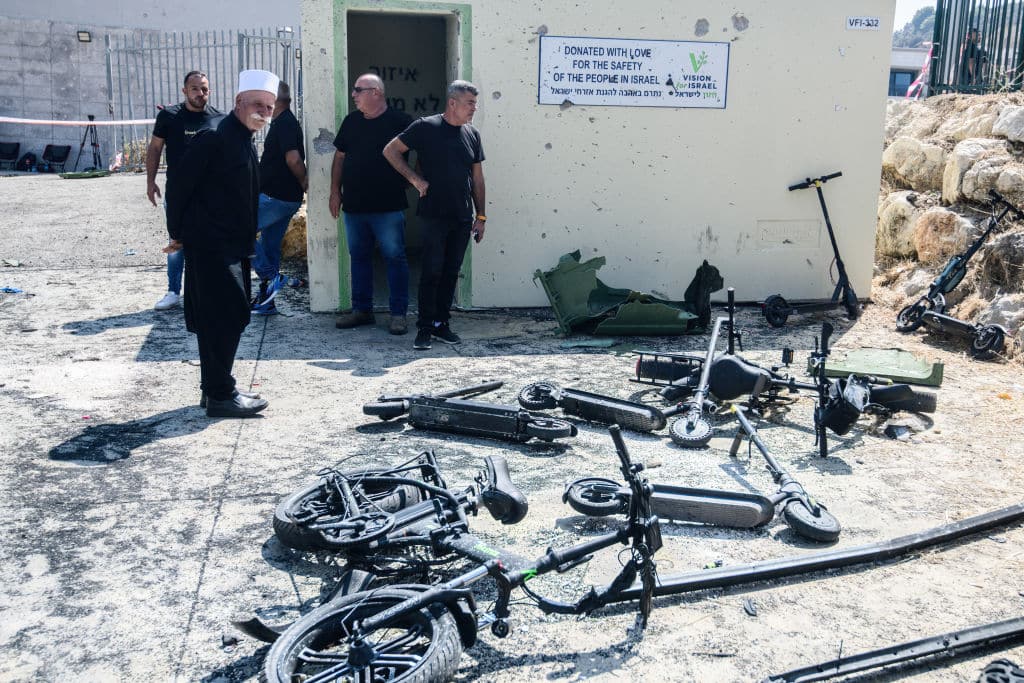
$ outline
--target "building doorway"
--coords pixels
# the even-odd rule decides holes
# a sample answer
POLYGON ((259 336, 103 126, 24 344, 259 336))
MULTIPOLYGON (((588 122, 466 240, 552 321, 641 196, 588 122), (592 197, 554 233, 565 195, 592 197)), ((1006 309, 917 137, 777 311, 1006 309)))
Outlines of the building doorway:
MULTIPOLYGON (((362 73, 375 73, 384 81, 388 106, 417 118, 442 112, 445 108, 447 83, 457 78, 468 78, 468 28, 460 24, 468 19, 468 5, 431 5, 432 12, 408 12, 409 3, 396 0, 394 12, 387 3, 375 3, 373 11, 356 7, 362 3, 347 2, 345 52, 339 56, 338 75, 348 79, 337 83, 338 109, 342 117, 352 110, 349 88, 362 73)), ((410 306, 415 309, 421 263, 421 239, 419 222, 415 214, 417 199, 415 191, 409 187, 407 194, 409 205, 406 216, 406 246, 410 269, 410 306)), ((346 235, 343 223, 339 223, 339 271, 342 308, 350 305, 350 276, 346 235)), ((385 311, 389 305, 385 263, 379 253, 374 254, 374 308, 385 311)), ((456 298, 461 306, 471 305, 471 249, 467 254, 456 298)), ((415 164, 415 154, 409 162, 415 164)))

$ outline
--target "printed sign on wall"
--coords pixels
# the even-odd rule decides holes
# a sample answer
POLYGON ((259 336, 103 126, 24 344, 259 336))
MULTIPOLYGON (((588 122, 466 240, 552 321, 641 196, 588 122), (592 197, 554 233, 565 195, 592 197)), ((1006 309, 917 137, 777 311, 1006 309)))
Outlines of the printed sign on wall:
POLYGON ((554 36, 541 36, 538 102, 542 104, 562 104, 567 101, 579 105, 726 108, 729 51, 729 43, 643 40, 554 36))

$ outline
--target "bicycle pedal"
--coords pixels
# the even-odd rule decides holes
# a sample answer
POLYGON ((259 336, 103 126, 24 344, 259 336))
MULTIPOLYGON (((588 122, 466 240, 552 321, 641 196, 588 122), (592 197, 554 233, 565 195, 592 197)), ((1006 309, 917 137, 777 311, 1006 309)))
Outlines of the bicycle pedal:
POLYGON ((557 566, 554 570, 558 573, 563 573, 573 568, 589 562, 594 556, 591 554, 565 563, 557 566))

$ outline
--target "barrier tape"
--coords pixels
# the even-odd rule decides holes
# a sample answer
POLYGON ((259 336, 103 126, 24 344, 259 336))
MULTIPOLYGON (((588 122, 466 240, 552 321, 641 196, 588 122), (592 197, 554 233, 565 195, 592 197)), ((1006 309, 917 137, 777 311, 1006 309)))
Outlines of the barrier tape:
POLYGON ((8 123, 34 125, 67 126, 71 127, 92 126, 112 126, 135 125, 147 125, 155 123, 155 119, 143 119, 112 121, 74 121, 52 120, 41 120, 7 117, 0 116, 0 123, 8 123))

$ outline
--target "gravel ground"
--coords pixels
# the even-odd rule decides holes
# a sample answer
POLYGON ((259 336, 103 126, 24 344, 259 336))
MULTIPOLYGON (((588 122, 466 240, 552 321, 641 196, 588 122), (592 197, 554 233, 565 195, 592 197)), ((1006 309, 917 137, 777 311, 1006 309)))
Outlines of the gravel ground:
MULTIPOLYGON (((555 445, 517 444, 433 434, 363 417, 360 406, 382 393, 441 390, 497 377, 507 384, 486 399, 511 404, 521 386, 541 379, 626 398, 644 389, 630 382, 633 348, 701 350, 708 338, 624 339, 614 349, 563 349, 549 310, 457 312, 452 324, 466 339, 462 345, 413 353, 410 337, 390 337, 383 325, 338 332, 331 316, 309 314, 305 290, 286 289, 279 307, 288 315, 254 319, 242 340, 235 375, 271 399, 261 420, 208 420, 198 408, 196 342, 184 331, 179 310, 159 314, 150 308, 164 289, 162 212, 146 203, 142 175, 75 181, 49 176, 0 177, 0 258, 19 266, 0 266, 0 285, 22 289, 23 294, 0 294, 0 327, 7 352, 0 357, 0 504, 6 522, 0 547, 0 680, 249 680, 256 676, 267 647, 232 630, 230 620, 258 612, 270 618, 288 618, 313 607, 339 570, 328 558, 294 553, 274 540, 269 521, 278 498, 312 480, 317 469, 348 459, 356 465, 397 462, 432 447, 452 484, 468 484, 487 454, 503 454, 530 501, 530 515, 520 524, 504 528, 483 513, 472 525, 486 540, 530 556, 608 531, 615 520, 580 517, 560 501, 563 483, 583 475, 617 477, 614 450, 604 428, 579 422, 580 436, 555 445)), ((588 618, 546 617, 527 605, 515 606, 511 635, 501 641, 486 632, 462 658, 457 680, 748 681, 817 661, 1019 615, 1024 611, 1024 530, 1014 525, 964 542, 869 568, 658 599, 647 631, 637 638, 630 606, 605 609, 588 618), (746 599, 756 604, 756 617, 744 610, 746 599)), ((816 458, 809 397, 759 421, 763 438, 782 463, 844 525, 836 549, 878 541, 1020 502, 1024 384, 1018 364, 972 362, 957 343, 893 331, 894 310, 871 305, 855 324, 836 314, 836 348, 899 346, 946 363, 937 413, 915 420, 928 428, 904 442, 887 439, 868 417, 844 437, 831 437, 829 458, 816 458)), ((675 448, 664 433, 628 436, 628 445, 656 482, 771 493, 774 487, 758 456, 728 457, 734 424, 722 419, 709 449, 695 452, 675 448)), ((666 523, 657 570, 663 575, 820 551, 776 520, 758 532, 666 523)), ((740 312, 745 358, 774 363, 782 346, 796 348, 798 369, 812 347, 820 316, 796 317, 782 330, 769 329, 755 308, 740 312)), ((567 599, 608 580, 618 565, 615 552, 607 550, 582 567, 537 579, 534 590, 567 599)), ((994 653, 954 663, 899 671, 869 680, 972 681, 994 653)), ((1024 646, 997 655, 1024 661, 1024 646)))

